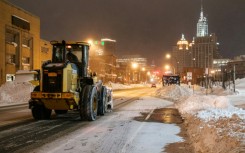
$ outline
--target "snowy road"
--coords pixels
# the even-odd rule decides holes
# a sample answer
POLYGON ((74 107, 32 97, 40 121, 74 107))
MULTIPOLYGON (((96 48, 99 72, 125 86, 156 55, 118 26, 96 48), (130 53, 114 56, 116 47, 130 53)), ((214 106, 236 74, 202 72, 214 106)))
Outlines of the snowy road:
POLYGON ((32 116, 30 115, 30 111, 27 104, 20 104, 18 105, 8 106, 0 107, 0 127, 7 126, 12 126, 10 125, 15 124, 23 122, 30 120, 32 120, 32 116))
MULTIPOLYGON (((154 152, 162 152, 166 151, 165 148, 168 144, 183 143, 185 138, 178 135, 181 131, 180 124, 176 123, 169 124, 167 123, 161 123, 161 120, 170 118, 171 114, 168 108, 172 105, 172 102, 156 98, 151 96, 156 89, 148 88, 141 88, 141 89, 114 91, 114 101, 115 109, 111 112, 102 117, 100 117, 94 122, 88 122, 80 121, 78 115, 75 113, 70 113, 66 115, 55 117, 47 121, 33 121, 0 131, 0 152, 65 152, 96 152, 105 153, 128 152, 134 153, 139 152, 143 153, 154 152)), ((177 149, 183 150, 189 147, 178 146, 177 149)), ((175 113, 171 116, 177 116, 175 113)), ((176 149, 176 147, 171 147, 176 149)))
POLYGON ((153 121, 151 117, 155 109, 162 108, 172 105, 171 102, 149 96, 156 90, 148 88, 146 89, 123 91, 119 93, 114 93, 116 108, 113 112, 102 117, 95 122, 89 122, 86 126, 75 131, 48 144, 34 150, 34 152, 82 152, 86 153, 90 152, 107 153, 119 153, 123 152, 132 153, 150 153, 148 152, 156 153, 164 151, 164 147, 169 143, 182 142, 183 138, 177 135, 180 131, 180 127, 175 124, 166 124, 153 121))

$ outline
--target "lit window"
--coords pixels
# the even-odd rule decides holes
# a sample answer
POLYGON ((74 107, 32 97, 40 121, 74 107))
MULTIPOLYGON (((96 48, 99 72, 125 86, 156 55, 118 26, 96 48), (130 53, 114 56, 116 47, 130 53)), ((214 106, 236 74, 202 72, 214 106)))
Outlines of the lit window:
POLYGON ((8 54, 7 56, 6 54, 6 60, 8 64, 15 64, 15 55, 8 54))
POLYGON ((22 63, 25 64, 29 64, 30 62, 30 58, 26 57, 23 57, 22 59, 22 63))
POLYGON ((42 46, 41 48, 41 52, 46 53, 50 52, 49 51, 49 48, 45 47, 42 46))

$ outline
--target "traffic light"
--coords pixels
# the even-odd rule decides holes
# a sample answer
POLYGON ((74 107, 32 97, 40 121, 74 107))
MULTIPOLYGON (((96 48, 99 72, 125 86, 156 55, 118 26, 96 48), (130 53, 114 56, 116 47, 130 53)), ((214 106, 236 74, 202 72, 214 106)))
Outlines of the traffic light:
POLYGON ((105 42, 103 41, 101 41, 101 45, 104 46, 105 42))

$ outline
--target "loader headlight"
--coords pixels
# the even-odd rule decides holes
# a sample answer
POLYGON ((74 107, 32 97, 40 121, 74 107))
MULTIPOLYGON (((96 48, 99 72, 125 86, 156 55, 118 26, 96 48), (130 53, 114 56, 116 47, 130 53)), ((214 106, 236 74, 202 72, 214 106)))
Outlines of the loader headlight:
POLYGON ((74 98, 74 95, 71 93, 62 93, 62 98, 66 98, 71 99, 69 98, 74 98))
POLYGON ((41 97, 41 93, 39 92, 31 92, 31 98, 40 98, 41 97))

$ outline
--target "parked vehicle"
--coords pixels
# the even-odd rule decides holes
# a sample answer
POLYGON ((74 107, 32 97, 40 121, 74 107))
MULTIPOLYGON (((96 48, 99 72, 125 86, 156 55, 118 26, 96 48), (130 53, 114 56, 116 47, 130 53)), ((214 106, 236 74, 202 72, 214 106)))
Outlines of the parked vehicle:
POLYGON ((154 83, 152 83, 151 86, 151 88, 156 88, 156 84, 154 83))

